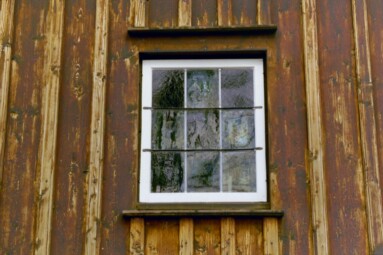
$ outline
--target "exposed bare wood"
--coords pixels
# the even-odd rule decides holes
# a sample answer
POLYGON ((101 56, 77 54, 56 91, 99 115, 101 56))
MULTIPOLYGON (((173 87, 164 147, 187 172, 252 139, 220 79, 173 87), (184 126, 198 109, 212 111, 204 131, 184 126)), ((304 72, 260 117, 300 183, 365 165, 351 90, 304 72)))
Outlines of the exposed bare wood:
POLYGON ((365 187, 367 207, 367 212, 368 232, 371 252, 372 254, 378 245, 383 245, 383 222, 382 204, 377 201, 382 201, 380 185, 379 166, 379 158, 377 145, 378 143, 376 131, 376 122, 374 110, 374 103, 371 67, 371 58, 369 44, 369 33, 367 15, 367 9, 365 0, 360 1, 352 0, 354 34, 356 58, 356 67, 358 87, 358 100, 360 128, 360 138, 362 145, 363 166, 365 181, 365 187))
POLYGON ((236 250, 237 254, 246 255, 263 255, 264 250, 263 245, 264 240, 263 235, 263 218, 257 219, 237 219, 235 229, 236 227, 236 250))
POLYGON ((64 22, 64 1, 60 0, 55 0, 50 2, 46 22, 46 36, 49 43, 45 51, 43 77, 44 80, 42 104, 42 115, 43 113, 41 144, 40 149, 40 176, 38 181, 39 185, 39 190, 37 204, 37 209, 35 247, 35 254, 50 254, 51 229, 53 202, 54 178, 56 155, 57 126, 58 120, 59 94, 61 67, 61 62, 62 38, 64 22))
POLYGON ((193 219, 189 218, 181 218, 179 224, 180 224, 179 228, 179 239, 180 249, 179 254, 182 255, 193 255, 194 250, 193 245, 194 238, 194 234, 193 219))
POLYGON ((230 26, 232 22, 232 0, 218 0, 217 3, 217 10, 218 22, 218 26, 230 26))
POLYGON ((134 26, 137 27, 145 27, 146 25, 146 0, 132 0, 132 8, 134 8, 134 26))
POLYGON ((234 255, 236 251, 235 234, 235 222, 234 218, 228 217, 221 219, 221 254, 230 255, 234 255))
POLYGON ((0 81, 1 79, 0 90, 0 185, 2 182, 3 162, 4 158, 5 142, 5 138, 7 117, 8 101, 8 97, 10 82, 11 61, 12 47, 12 43, 14 12, 15 0, 2 0, 0 8, 0 39, 1 43, 0 58, 0 68, 1 74, 0 81))
POLYGON ((90 150, 89 161, 89 171, 87 177, 87 195, 85 221, 86 236, 85 247, 85 254, 93 255, 99 253, 100 238, 99 233, 99 224, 101 217, 102 180, 103 172, 104 146, 105 110, 106 88, 107 66, 108 36, 108 16, 109 12, 108 8, 109 4, 109 0, 97 0, 96 5, 96 21, 94 63, 91 120, 90 150))
POLYGON ((326 182, 324 171, 323 138, 322 117, 321 98, 318 59, 318 45, 317 30, 316 7, 315 0, 302 0, 304 49, 305 67, 305 79, 307 107, 308 135, 308 144, 309 154, 307 163, 309 167, 312 204, 312 219, 315 239, 316 254, 329 254, 328 243, 328 234, 327 205, 326 190, 325 186, 326 182))
POLYGON ((272 23, 271 20, 270 5, 270 1, 266 0, 257 0, 257 24, 259 25, 263 25, 270 24, 272 23))
POLYGON ((278 224, 278 220, 273 218, 265 218, 264 221, 264 225, 263 229, 264 233, 263 232, 264 238, 264 254, 267 255, 276 255, 280 254, 279 247, 279 243, 278 224))
POLYGON ((130 231, 130 254, 135 255, 144 255, 145 239, 145 232, 144 219, 142 218, 133 218, 132 220, 131 218, 130 231))
POLYGON ((181 27, 190 27, 191 25, 191 4, 192 6, 191 0, 179 0, 178 9, 178 26, 181 27))

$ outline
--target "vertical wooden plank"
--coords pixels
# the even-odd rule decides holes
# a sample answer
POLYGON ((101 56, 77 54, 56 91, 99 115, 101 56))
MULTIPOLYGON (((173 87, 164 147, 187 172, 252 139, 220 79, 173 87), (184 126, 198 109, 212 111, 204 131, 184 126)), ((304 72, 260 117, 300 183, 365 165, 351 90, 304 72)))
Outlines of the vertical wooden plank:
POLYGON ((145 27, 146 25, 146 0, 132 0, 132 5, 134 9, 134 26, 137 27, 145 27))
POLYGON ((221 219, 221 254, 224 255, 232 255, 236 254, 236 242, 235 233, 236 235, 235 228, 235 222, 234 218, 228 217, 226 217, 221 219))
POLYGON ((194 247, 193 249, 194 232, 193 219, 191 218, 181 218, 179 224, 180 229, 179 232, 179 245, 180 243, 179 254, 182 255, 193 255, 194 247))
POLYGON ((130 241, 130 254, 133 255, 144 255, 145 247, 145 224, 144 219, 140 218, 133 218, 132 220, 131 218, 130 231, 130 237, 129 235, 130 241))
POLYGON ((209 254, 210 255, 217 255, 221 254, 220 243, 220 230, 221 223, 220 225, 220 220, 216 219, 194 219, 194 254, 197 255, 209 254))
POLYGON ((93 70, 93 85, 92 98, 90 146, 89 165, 89 171, 87 177, 87 193, 86 204, 85 227, 86 232, 85 249, 84 253, 90 255, 99 254, 100 240, 100 230, 102 189, 104 150, 105 110, 106 94, 107 67, 108 43, 108 32, 109 4, 109 0, 97 0, 96 5, 96 17, 95 46, 93 70))
POLYGON ((231 26, 232 22, 232 0, 217 0, 217 10, 218 26, 231 26))
POLYGON ((8 96, 10 83, 11 67, 11 59, 13 39, 13 30, 14 16, 15 0, 2 0, 0 8, 0 40, 1 44, 0 57, 0 82, 1 80, 0 89, 0 186, 2 182, 3 162, 4 156, 6 133, 7 112, 8 106, 8 96))
POLYGON ((264 251, 263 224, 263 219, 237 219, 235 225, 236 223, 236 248, 237 254, 246 255, 263 255, 264 251))
POLYGON ((147 22, 147 26, 153 28, 165 28, 176 27, 178 24, 178 15, 179 17, 178 2, 179 0, 153 0, 147 2, 147 6, 146 8, 148 13, 147 22))
POLYGON ((278 220, 273 218, 265 218, 264 221, 264 228, 263 226, 264 232, 264 254, 267 255, 278 255, 280 254, 279 247, 279 241, 278 224, 278 220))
POLYGON ((308 162, 310 174, 311 200, 312 208, 312 222, 314 231, 314 237, 316 250, 316 254, 329 254, 328 243, 328 225, 327 215, 326 180, 324 174, 324 163, 322 117, 321 98, 318 59, 318 47, 317 30, 316 9, 315 0, 302 0, 303 26, 303 33, 305 65, 305 69, 307 110, 308 134, 308 142, 309 158, 308 162))
POLYGON ((369 30, 368 25, 366 0, 359 1, 353 0, 352 4, 355 47, 356 69, 358 88, 358 99, 359 117, 363 162, 363 167, 365 180, 367 220, 371 254, 379 246, 383 246, 383 222, 382 203, 378 202, 382 200, 380 185, 379 166, 379 159, 377 145, 378 143, 376 131, 375 109, 371 68, 371 59, 369 43, 369 30))
POLYGON ((178 26, 181 27, 190 27, 191 25, 191 21, 192 13, 191 14, 192 7, 191 9, 192 4, 191 0, 178 0, 178 26))
POLYGON ((270 1, 268 0, 257 0, 257 24, 262 25, 272 24, 271 20, 271 16, 270 1))
POLYGON ((252 25, 256 24, 257 5, 255 0, 236 0, 232 2, 232 25, 241 26, 245 26, 252 25))
POLYGON ((92 81, 92 62, 94 49, 95 19, 96 8, 95 1, 79 0, 66 0, 65 5, 65 25, 63 33, 63 52, 61 82, 59 100, 60 104, 58 118, 57 148, 55 182, 54 208, 52 218, 52 229, 51 254, 81 254, 84 248, 85 238, 83 231, 83 224, 85 201, 85 195, 84 185, 88 168, 88 153, 92 81))
POLYGON ((43 81, 42 110, 43 121, 42 122, 42 129, 40 153, 40 176, 37 182, 39 185, 39 190, 37 204, 36 221, 35 254, 50 254, 51 230, 53 203, 54 181, 56 158, 57 126, 58 118, 59 94, 61 67, 62 38, 64 22, 64 2, 60 0, 49 1, 49 4, 46 21, 46 34, 48 45, 45 52, 44 59, 43 81))
POLYGON ((159 219, 149 219, 145 220, 145 255, 170 254, 179 254, 179 221, 176 219, 165 219, 161 218, 159 219))
POLYGON ((355 47, 353 38, 352 11, 352 1, 344 0, 339 0, 335 6, 331 0, 316 1, 318 28, 318 42, 319 62, 322 103, 322 124, 327 131, 324 141, 324 166, 326 170, 326 188, 328 201, 327 206, 328 222, 329 254, 368 254, 368 225, 366 221, 366 208, 362 160, 358 118, 356 71, 355 60, 353 53, 355 47), (353 233, 346 237, 337 233, 353 233))
POLYGON ((201 27, 213 27, 217 25, 217 3, 216 1, 206 0, 193 0, 192 3, 192 26, 201 27))

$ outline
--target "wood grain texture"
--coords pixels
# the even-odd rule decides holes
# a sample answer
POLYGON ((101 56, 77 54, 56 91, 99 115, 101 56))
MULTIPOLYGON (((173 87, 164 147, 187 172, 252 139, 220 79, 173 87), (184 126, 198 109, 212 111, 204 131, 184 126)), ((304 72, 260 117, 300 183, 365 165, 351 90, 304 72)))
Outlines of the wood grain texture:
POLYGON ((191 13, 192 7, 191 9, 192 4, 192 0, 178 0, 178 26, 181 27, 189 27, 191 26, 191 22, 192 12, 191 13))
POLYGON ((0 89, 0 186, 2 182, 3 163, 4 155, 6 134, 6 130, 8 102, 8 96, 10 83, 11 67, 11 59, 13 39, 14 10, 15 6, 15 0, 2 0, 0 8, 0 39, 2 48, 0 52, 0 82, 1 80, 0 89))
POLYGON ((329 254, 368 254, 368 225, 366 219, 366 206, 360 137, 357 98, 357 87, 355 59, 353 55, 354 47, 352 16, 352 1, 339 0, 335 6, 331 0, 317 1, 318 41, 319 62, 323 116, 323 124, 326 134, 324 141, 327 197, 332 199, 327 202, 329 246, 329 254), (354 233, 345 238, 337 233, 354 233))
POLYGON ((232 0, 217 0, 217 10, 218 26, 231 26, 232 22, 232 0))
POLYGON ((55 180, 54 208, 52 218, 52 229, 51 254, 81 254, 84 248, 85 236, 83 230, 84 206, 86 196, 84 186, 88 165, 88 154, 90 119, 92 80, 93 60, 95 27, 95 15, 96 5, 95 1, 79 0, 67 0, 64 7, 65 15, 65 25, 63 33, 63 52, 65 56, 62 60, 60 95, 60 100, 57 140, 57 147, 55 180))
POLYGON ((210 255, 221 255, 220 234, 220 228, 221 224, 219 219, 194 219, 194 254, 197 255, 209 254, 210 255))
POLYGON ((50 1, 47 12, 46 25, 46 30, 45 34, 49 43, 45 51, 44 60, 42 102, 42 129, 40 151, 40 177, 38 181, 39 188, 37 204, 36 221, 35 254, 50 254, 52 213, 53 207, 54 182, 56 158, 57 134, 58 118, 59 96, 61 68, 62 46, 62 38, 64 23, 64 2, 61 0, 50 1))
POLYGON ((132 0, 132 6, 134 14, 134 26, 137 27, 145 27, 147 22, 146 21, 146 2, 148 1, 144 0, 132 0))
POLYGON ((178 5, 178 0, 163 0, 157 1, 148 1, 146 5, 147 19, 147 27, 156 28, 172 28, 177 27, 178 23, 179 10, 178 5))
POLYGON ((354 35, 355 45, 356 69, 358 92, 358 99, 359 117, 363 162, 363 166, 365 181, 366 198, 367 208, 366 207, 370 250, 372 254, 378 246, 383 246, 383 222, 382 203, 376 201, 382 201, 381 188, 379 172, 379 158, 377 146, 378 140, 376 130, 375 109, 371 65, 371 57, 369 43, 369 32, 367 16, 367 8, 365 0, 359 1, 353 0, 352 2, 354 35))
POLYGON ((236 1, 232 1, 232 25, 243 26, 253 25, 257 23, 256 21, 257 9, 257 4, 255 0, 234 0, 236 1))
POLYGON ((312 206, 312 221, 314 232, 314 237, 316 250, 316 254, 329 254, 328 243, 328 230, 326 184, 324 164, 323 138, 324 134, 322 126, 322 115, 321 96, 319 72, 318 61, 318 47, 316 9, 315 1, 311 0, 302 0, 303 27, 304 45, 305 67, 306 90, 307 110, 308 134, 308 151, 309 149, 308 163, 310 174, 311 200, 312 206))
POLYGON ((107 68, 108 42, 109 0, 98 0, 96 3, 96 16, 95 47, 93 69, 93 84, 92 99, 91 120, 90 131, 91 129, 90 140, 89 171, 87 177, 87 189, 85 224, 86 236, 84 253, 91 255, 99 254, 100 249, 100 225, 101 217, 102 185, 104 156, 105 116, 106 94, 107 68))
POLYGON ((270 1, 266 0, 257 0, 257 24, 262 25, 272 24, 271 17, 271 10, 270 5, 271 5, 270 1))
POLYGON ((130 231, 130 236, 129 234, 130 240, 130 254, 133 255, 144 255, 145 247, 145 223, 143 218, 133 218, 132 220, 131 218, 130 231))
POLYGON ((195 27, 213 27, 217 25, 217 3, 216 1, 206 0, 193 0, 192 3, 192 26, 195 27))
POLYGON ((236 219, 235 225, 236 231, 236 254, 247 255, 264 255, 263 220, 262 218, 260 219, 236 219))
POLYGON ((280 254, 278 226, 278 221, 277 219, 269 218, 265 218, 264 221, 263 229, 264 241, 264 254, 267 255, 278 255, 280 254))
POLYGON ((194 228, 193 219, 191 218, 181 218, 179 222, 179 246, 180 244, 179 253, 181 255, 193 255, 194 250, 193 246, 194 234, 194 228))
POLYGON ((179 219, 149 219, 145 221, 145 255, 170 254, 179 254, 179 219))
POLYGON ((235 233, 236 235, 235 228, 235 222, 234 218, 228 217, 223 217, 225 218, 221 218, 221 254, 224 255, 235 255, 236 253, 236 242, 235 233))

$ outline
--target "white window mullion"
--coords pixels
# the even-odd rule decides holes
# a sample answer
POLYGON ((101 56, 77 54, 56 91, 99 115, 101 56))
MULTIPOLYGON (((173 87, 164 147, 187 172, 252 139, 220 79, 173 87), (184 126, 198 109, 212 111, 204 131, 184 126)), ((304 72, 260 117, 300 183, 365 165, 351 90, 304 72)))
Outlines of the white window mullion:
MULTIPOLYGON (((186 151, 184 153, 184 183, 185 187, 184 188, 184 192, 187 193, 187 181, 188 171, 187 156, 188 156, 186 151)), ((184 110, 184 149, 186 150, 187 148, 187 110, 184 110)), ((184 69, 184 108, 187 108, 187 69, 184 69)))

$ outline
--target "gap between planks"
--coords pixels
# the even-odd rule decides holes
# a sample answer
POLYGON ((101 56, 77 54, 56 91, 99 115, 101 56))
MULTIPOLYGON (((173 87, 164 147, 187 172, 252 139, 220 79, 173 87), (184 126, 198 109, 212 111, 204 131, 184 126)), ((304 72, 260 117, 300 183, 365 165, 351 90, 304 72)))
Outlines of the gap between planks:
POLYGON ((93 83, 91 117, 91 125, 89 165, 89 171, 87 175, 87 194, 86 203, 85 226, 85 240, 84 255, 95 255, 99 254, 100 246, 100 231, 101 209, 103 168, 104 148, 105 111, 106 97, 107 63, 108 37, 108 30, 109 0, 96 0, 95 45, 93 79, 93 83))

